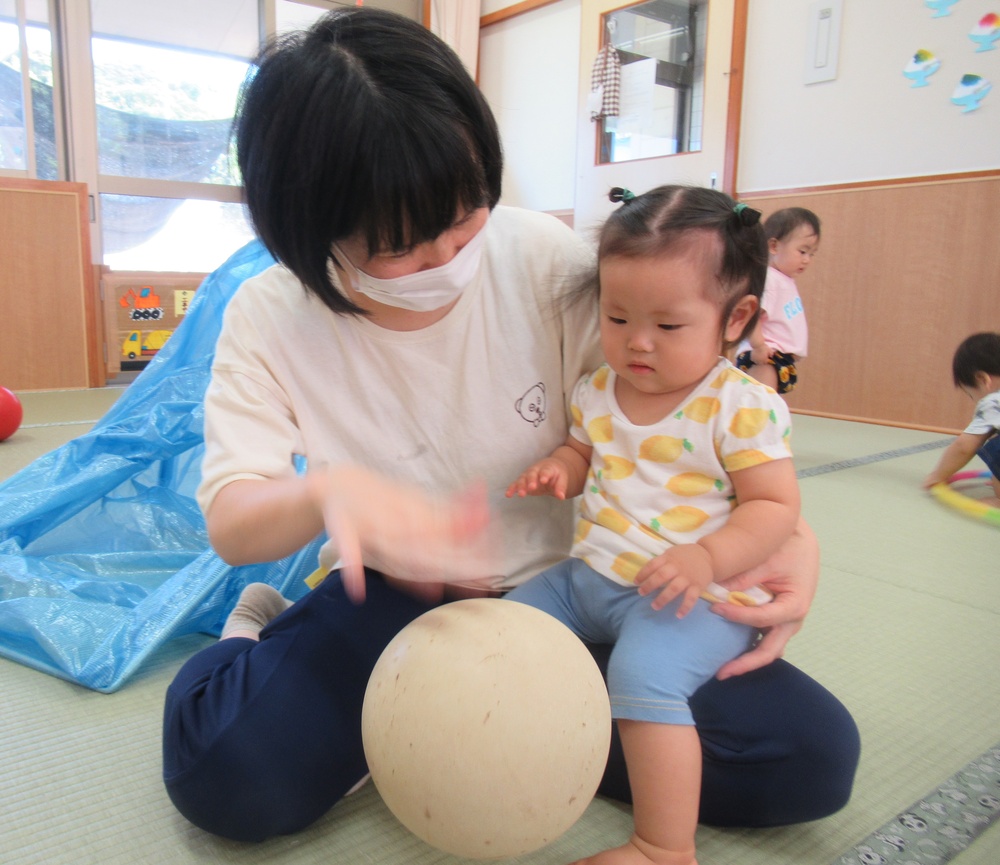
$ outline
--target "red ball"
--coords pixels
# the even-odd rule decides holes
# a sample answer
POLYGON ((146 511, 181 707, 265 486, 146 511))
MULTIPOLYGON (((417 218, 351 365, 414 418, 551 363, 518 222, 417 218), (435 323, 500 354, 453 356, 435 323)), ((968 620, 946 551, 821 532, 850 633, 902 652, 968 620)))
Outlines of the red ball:
POLYGON ((4 387, 0 387, 0 441, 7 439, 17 431, 21 423, 23 415, 23 408, 17 396, 11 391, 4 387))

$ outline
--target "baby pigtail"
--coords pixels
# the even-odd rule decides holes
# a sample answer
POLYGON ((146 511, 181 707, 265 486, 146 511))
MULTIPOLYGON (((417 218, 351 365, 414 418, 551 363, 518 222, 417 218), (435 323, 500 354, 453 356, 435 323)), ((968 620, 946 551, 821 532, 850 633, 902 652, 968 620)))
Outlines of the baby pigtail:
POLYGON ((609 193, 609 200, 613 203, 618 203, 627 204, 636 198, 635 194, 629 190, 621 187, 613 187, 609 193))
POLYGON ((759 223, 762 215, 760 211, 754 209, 743 203, 737 203, 733 208, 733 217, 737 224, 746 228, 753 227, 759 223))

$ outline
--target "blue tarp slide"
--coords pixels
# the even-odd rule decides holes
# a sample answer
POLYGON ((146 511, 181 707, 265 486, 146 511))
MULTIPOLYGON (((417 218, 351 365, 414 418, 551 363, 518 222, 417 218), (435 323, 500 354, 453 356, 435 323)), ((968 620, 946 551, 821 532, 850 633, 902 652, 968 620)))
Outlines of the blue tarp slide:
POLYGON ((268 582, 292 598, 306 591, 302 581, 315 567, 320 540, 280 562, 232 568, 220 560, 209 548, 204 521, 194 498, 203 450, 203 401, 224 308, 241 283, 274 263, 262 245, 255 241, 242 248, 202 283, 181 326, 136 380, 90 432, 45 455, 0 485, 0 655, 101 692, 118 690, 152 653, 174 637, 197 632, 216 634, 240 591, 250 581, 268 582))

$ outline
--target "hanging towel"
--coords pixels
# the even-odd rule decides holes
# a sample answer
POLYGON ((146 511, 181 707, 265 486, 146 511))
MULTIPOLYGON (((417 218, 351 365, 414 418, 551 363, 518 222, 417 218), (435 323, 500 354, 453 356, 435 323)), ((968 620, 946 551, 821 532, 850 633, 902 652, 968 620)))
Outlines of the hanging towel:
POLYGON ((591 91, 588 97, 588 107, 592 121, 596 121, 603 117, 617 116, 619 112, 621 72, 621 61, 613 45, 608 44, 600 49, 592 67, 591 91))

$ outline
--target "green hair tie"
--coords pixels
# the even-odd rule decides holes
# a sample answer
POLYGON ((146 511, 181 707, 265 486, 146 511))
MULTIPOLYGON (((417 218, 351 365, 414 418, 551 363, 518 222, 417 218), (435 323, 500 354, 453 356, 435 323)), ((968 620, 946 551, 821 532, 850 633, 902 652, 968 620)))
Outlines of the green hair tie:
POLYGON ((761 217, 760 211, 754 209, 743 203, 737 203, 733 208, 733 212, 739 224, 745 227, 751 227, 757 225, 761 217))

